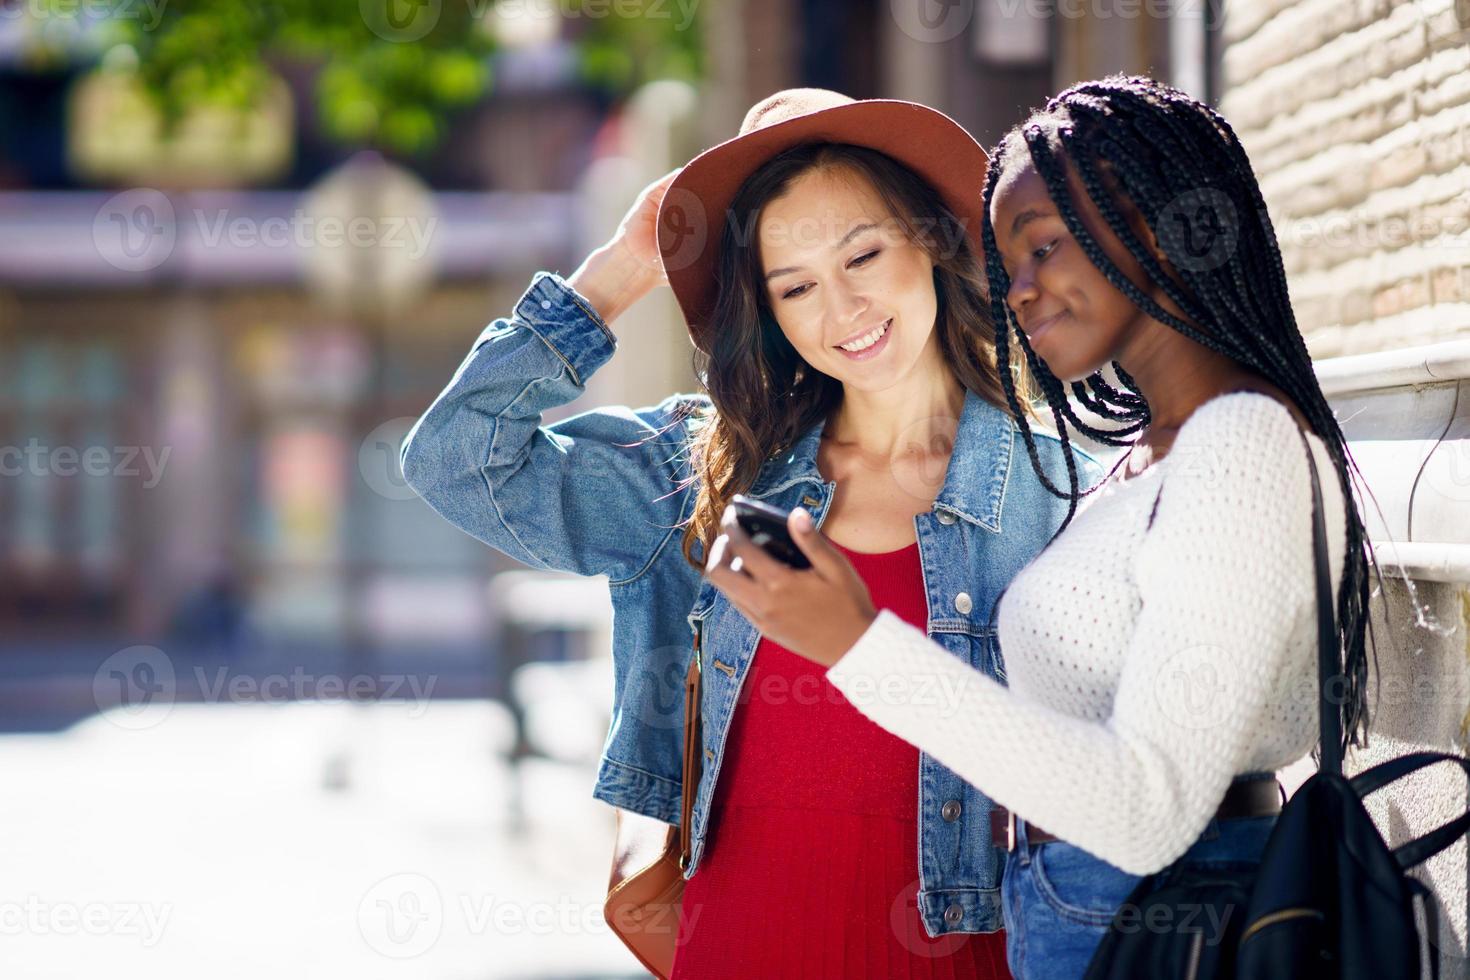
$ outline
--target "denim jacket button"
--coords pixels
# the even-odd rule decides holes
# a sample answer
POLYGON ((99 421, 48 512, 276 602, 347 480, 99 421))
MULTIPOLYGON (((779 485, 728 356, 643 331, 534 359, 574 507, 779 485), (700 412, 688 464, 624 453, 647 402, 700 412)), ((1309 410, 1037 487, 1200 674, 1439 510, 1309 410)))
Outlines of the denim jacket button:
POLYGON ((951 822, 957 820, 961 812, 961 805, 959 801, 955 800, 951 800, 944 803, 941 809, 941 816, 944 821, 951 822))
POLYGON ((551 300, 544 300, 540 302, 543 310, 549 310, 552 306, 551 300))
POLYGON ((970 596, 965 592, 961 592, 955 597, 954 604, 957 611, 962 614, 969 614, 973 608, 973 604, 970 596))
POLYGON ((964 912, 962 908, 958 903, 948 905, 943 915, 945 922, 950 925, 956 925, 962 920, 964 912))
POLYGON ((946 510, 941 510, 937 512, 937 519, 940 524, 948 526, 955 524, 956 518, 954 514, 946 510))

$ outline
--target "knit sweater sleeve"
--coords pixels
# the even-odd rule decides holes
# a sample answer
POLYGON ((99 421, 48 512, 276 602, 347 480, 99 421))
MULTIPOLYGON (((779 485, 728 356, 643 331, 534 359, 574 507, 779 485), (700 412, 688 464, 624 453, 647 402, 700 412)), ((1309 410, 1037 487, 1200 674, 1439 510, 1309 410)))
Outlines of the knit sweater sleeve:
MULTIPOLYGON (((1201 833, 1246 758, 1269 696, 1308 662, 1303 651, 1288 651, 1295 623, 1315 609, 1311 540, 1311 490, 1307 460, 1293 419, 1283 407, 1261 395, 1226 395, 1197 408, 1175 438, 1154 522, 1136 556, 1135 576, 1141 600, 1109 718, 1083 719, 1010 690, 966 664, 885 609, 850 651, 826 672, 829 680, 872 721, 921 749, 1018 815, 1132 874, 1152 873, 1181 856, 1201 833), (903 693, 936 689, 948 692, 944 708, 903 693)), ((1330 471, 1320 471, 1327 499, 1337 486, 1330 471)), ((1025 658, 1026 650, 1005 650, 1006 659, 1025 658)))

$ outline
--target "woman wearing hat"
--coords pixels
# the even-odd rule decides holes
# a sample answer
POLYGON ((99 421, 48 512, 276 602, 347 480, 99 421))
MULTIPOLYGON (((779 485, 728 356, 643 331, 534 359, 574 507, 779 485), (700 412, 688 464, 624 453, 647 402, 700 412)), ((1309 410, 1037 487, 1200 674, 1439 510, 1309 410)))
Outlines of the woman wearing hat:
MULTIPOLYGON (((762 635, 701 572, 733 494, 808 513, 846 558, 853 582, 970 668, 1001 679, 988 613, 1005 585, 1062 523, 1068 506, 1044 488, 1006 406, 977 244, 986 154, 945 115, 909 102, 850 100, 823 90, 787 90, 752 108, 739 134, 643 192, 614 237, 567 278, 538 273, 511 317, 492 322, 404 444, 405 477, 441 515, 526 564, 608 576, 614 607, 614 709, 594 794, 624 811, 679 822, 683 680, 693 647, 701 669, 701 777, 693 804, 675 976, 1005 976, 999 895, 1006 813, 944 766, 866 720, 805 660, 762 635), (706 395, 674 395, 649 408, 600 407, 545 426, 541 413, 572 400, 617 347, 609 322, 660 281, 664 269, 687 319, 706 395)), ((1097 475, 1093 460, 1041 434, 1033 441, 1041 471, 1057 481, 1097 475)), ((927 690, 934 712, 950 711, 957 691, 927 690)))

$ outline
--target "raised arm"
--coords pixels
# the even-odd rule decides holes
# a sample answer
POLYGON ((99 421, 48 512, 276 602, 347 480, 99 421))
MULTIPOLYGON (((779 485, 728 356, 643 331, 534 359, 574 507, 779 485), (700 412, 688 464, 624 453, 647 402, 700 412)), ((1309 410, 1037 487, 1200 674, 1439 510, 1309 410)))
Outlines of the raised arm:
POLYGON ((704 395, 675 395, 649 407, 608 406, 583 412, 551 425, 542 425, 544 411, 571 402, 583 392, 588 378, 615 353, 618 341, 607 324, 663 279, 653 231, 657 208, 672 173, 644 190, 610 242, 592 254, 570 278, 538 273, 508 318, 497 319, 483 330, 446 388, 413 427, 402 448, 402 468, 409 485, 446 519, 498 550, 530 565, 626 580, 637 577, 674 533, 688 499, 688 444, 694 422, 690 415, 709 406, 704 395))

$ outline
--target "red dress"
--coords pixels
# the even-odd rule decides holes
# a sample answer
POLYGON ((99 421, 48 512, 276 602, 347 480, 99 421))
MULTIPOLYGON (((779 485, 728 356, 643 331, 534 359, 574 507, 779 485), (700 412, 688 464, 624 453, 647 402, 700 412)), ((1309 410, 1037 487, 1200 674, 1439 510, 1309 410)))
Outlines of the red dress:
MULTIPOLYGON (((810 978, 1006 978, 1004 933, 927 936, 917 911, 918 851, 916 822, 918 750, 870 722, 826 680, 823 668, 762 637, 733 716, 710 817, 710 835, 698 870, 684 885, 681 928, 673 975, 678 980, 810 978)), ((839 546, 865 581, 876 604, 923 628, 928 615, 917 543, 893 552, 864 555, 839 546)))

